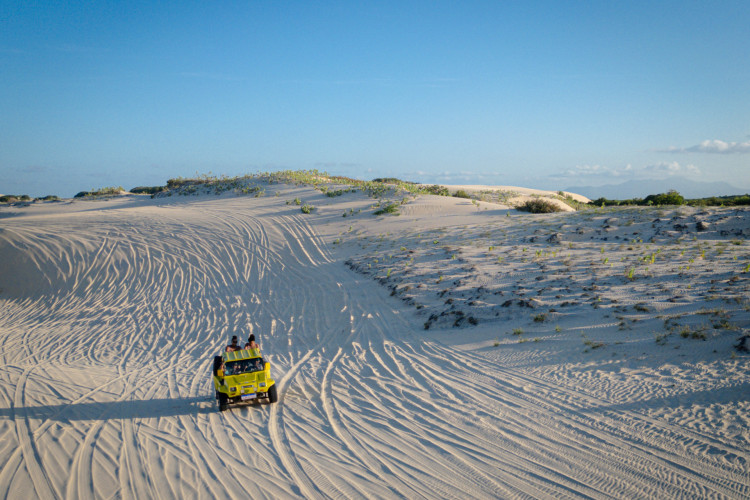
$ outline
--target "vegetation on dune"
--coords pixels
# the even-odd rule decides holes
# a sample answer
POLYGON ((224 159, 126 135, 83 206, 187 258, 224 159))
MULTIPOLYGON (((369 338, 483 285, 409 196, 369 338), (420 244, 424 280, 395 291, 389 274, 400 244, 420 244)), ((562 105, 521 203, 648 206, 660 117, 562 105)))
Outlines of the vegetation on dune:
POLYGON ((40 201, 44 202, 51 201, 58 201, 61 199, 55 195, 48 195, 43 197, 39 197, 32 199, 29 195, 23 194, 25 195, 0 195, 0 204, 7 204, 24 203, 34 201, 40 201))
POLYGON ((100 196, 104 196, 117 195, 125 189, 121 186, 116 187, 105 187, 97 189, 93 189, 90 191, 82 191, 76 194, 74 198, 83 198, 100 196))
POLYGON ((0 196, 0 203, 15 203, 21 201, 30 201, 31 198, 27 195, 2 195, 4 196, 0 196))
POLYGON ((569 194, 562 191, 558 191, 555 198, 563 202, 572 208, 577 211, 584 209, 589 208, 588 204, 576 200, 569 194))
MULTIPOLYGON (((189 178, 181 177, 168 179, 165 186, 140 186, 132 188, 130 192, 138 194, 148 194, 153 197, 160 196, 210 194, 219 194, 230 191, 240 195, 265 196, 265 187, 257 184, 264 181, 270 184, 290 184, 296 186, 310 186, 331 197, 337 197, 349 193, 360 192, 382 201, 399 197, 425 194, 463 198, 472 200, 507 204, 518 194, 511 191, 483 191, 472 194, 460 189, 451 194, 447 187, 439 185, 424 185, 392 177, 363 180, 333 175, 313 169, 309 170, 286 170, 231 177, 223 175, 199 174, 189 178)), ((559 190, 556 195, 539 196, 515 208, 533 213, 550 213, 563 210, 550 199, 559 200, 576 210, 608 206, 660 206, 671 205, 710 206, 733 206, 750 205, 750 194, 735 196, 720 196, 692 199, 686 199, 674 189, 666 193, 654 194, 641 198, 614 200, 601 197, 587 203, 578 202, 568 193, 559 190)), ((81 191, 74 197, 81 198, 119 194, 123 187, 107 187, 88 191, 81 191)), ((5 195, 0 198, 0 204, 31 200, 27 195, 5 195)))

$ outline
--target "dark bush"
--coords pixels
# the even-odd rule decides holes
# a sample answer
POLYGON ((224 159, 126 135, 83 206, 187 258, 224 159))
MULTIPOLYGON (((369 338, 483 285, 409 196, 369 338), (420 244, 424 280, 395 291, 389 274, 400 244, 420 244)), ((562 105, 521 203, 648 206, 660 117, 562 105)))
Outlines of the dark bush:
POLYGON ((387 178, 379 178, 373 179, 373 182, 392 184, 415 184, 414 182, 408 181, 404 181, 397 178, 389 177, 385 177, 387 178))
POLYGON ((460 198, 470 199, 471 197, 466 191, 462 190, 458 190, 451 196, 455 197, 460 198))
POLYGON ((167 179, 167 188, 172 189, 176 189, 184 186, 191 185, 206 184, 210 181, 207 179, 189 179, 180 177, 178 178, 167 179))
POLYGON ((31 198, 27 195, 2 195, 4 196, 0 196, 0 203, 14 203, 20 201, 30 201, 31 198))
POLYGON ((519 210, 525 211, 536 214, 543 213, 563 212, 563 208, 562 208, 552 201, 539 198, 536 198, 529 200, 516 208, 519 210))
POLYGON ((676 190, 671 190, 667 193, 663 193, 654 195, 649 195, 643 200, 643 204, 648 205, 684 205, 685 201, 684 197, 679 194, 676 190))
POLYGON ((167 188, 164 186, 139 186, 131 189, 130 188, 130 192, 136 194, 155 194, 163 191, 167 188))

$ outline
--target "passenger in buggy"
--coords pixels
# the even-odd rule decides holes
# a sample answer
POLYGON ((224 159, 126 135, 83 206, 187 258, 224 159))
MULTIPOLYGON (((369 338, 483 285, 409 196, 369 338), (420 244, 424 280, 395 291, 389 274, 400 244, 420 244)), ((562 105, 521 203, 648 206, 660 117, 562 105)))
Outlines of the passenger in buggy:
POLYGON ((240 350, 240 348, 238 344, 238 339, 236 335, 232 337, 231 344, 226 346, 226 352, 231 352, 240 350))
POLYGON ((259 347, 255 340, 255 336, 254 334, 250 334, 250 335, 247 342, 244 347, 244 349, 258 349, 259 347))

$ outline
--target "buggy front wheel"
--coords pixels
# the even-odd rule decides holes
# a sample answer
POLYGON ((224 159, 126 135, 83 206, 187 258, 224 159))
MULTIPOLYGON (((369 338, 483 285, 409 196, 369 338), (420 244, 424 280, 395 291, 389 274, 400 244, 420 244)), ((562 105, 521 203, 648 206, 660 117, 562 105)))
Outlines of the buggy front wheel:
POLYGON ((268 397, 269 403, 276 403, 278 400, 277 388, 275 384, 269 388, 268 393, 268 397))

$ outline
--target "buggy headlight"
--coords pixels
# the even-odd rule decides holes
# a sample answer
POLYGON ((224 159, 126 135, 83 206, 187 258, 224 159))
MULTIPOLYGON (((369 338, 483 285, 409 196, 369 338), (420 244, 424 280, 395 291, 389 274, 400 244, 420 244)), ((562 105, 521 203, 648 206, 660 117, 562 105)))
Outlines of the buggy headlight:
POLYGON ((230 392, 235 392, 237 391, 237 387, 230 387, 230 392))
POLYGON ((266 387, 266 383, 264 382, 260 382, 259 385, 261 387, 266 387))

